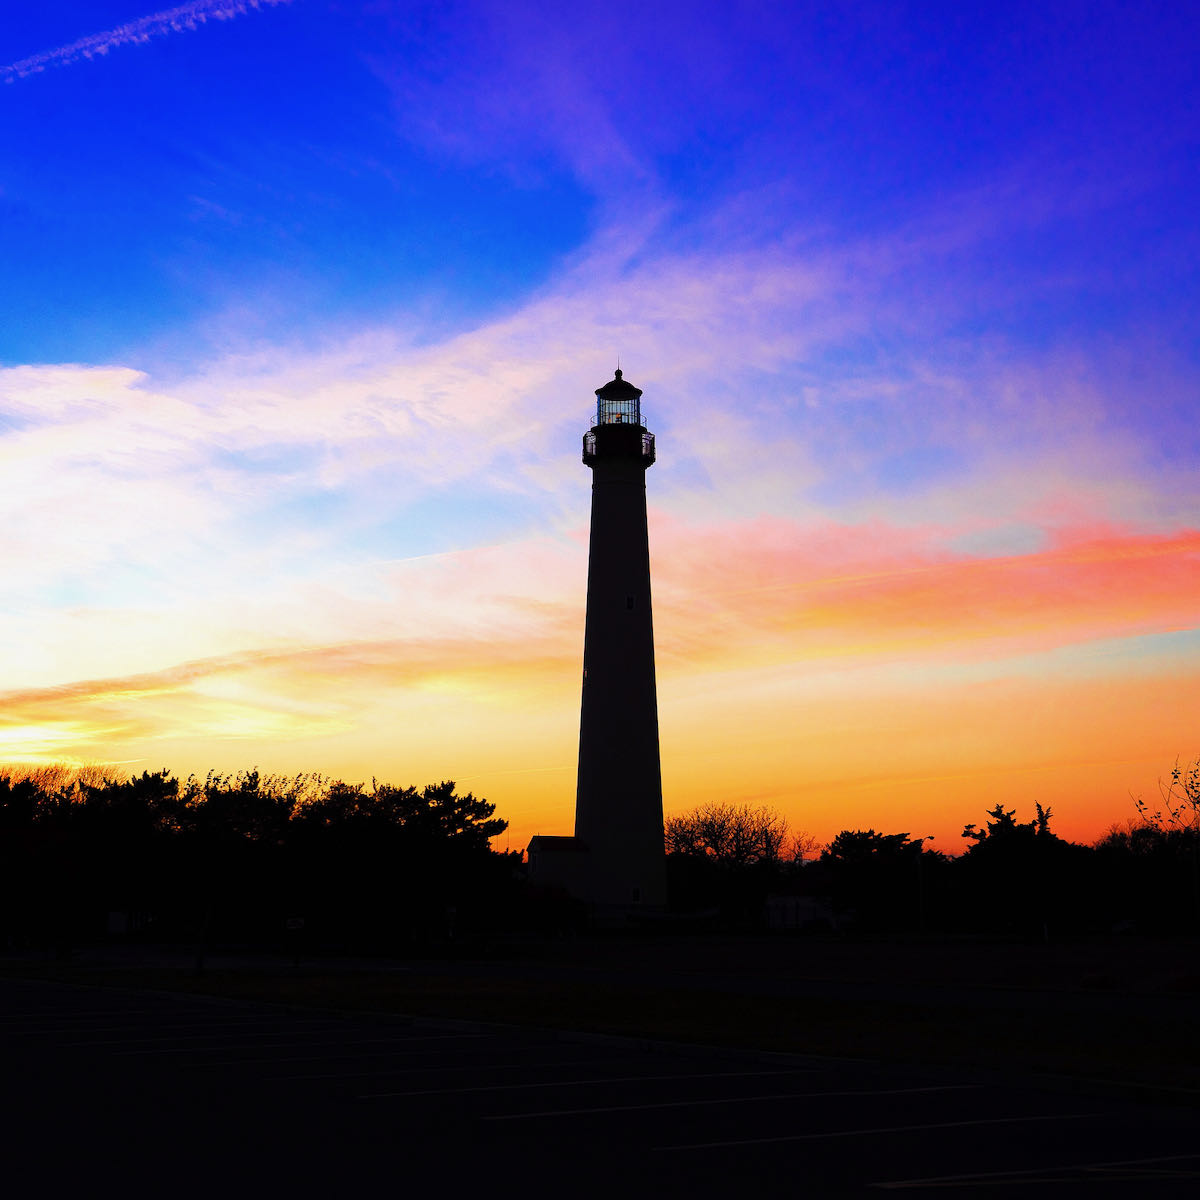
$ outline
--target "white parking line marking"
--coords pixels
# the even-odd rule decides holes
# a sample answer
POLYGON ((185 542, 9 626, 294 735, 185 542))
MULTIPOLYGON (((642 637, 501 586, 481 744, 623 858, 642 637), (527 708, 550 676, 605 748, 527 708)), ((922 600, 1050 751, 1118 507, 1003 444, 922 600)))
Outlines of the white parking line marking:
POLYGON ((494 1085, 464 1088, 364 1094, 356 1098, 363 1100, 459 1094, 483 1092, 535 1089, 553 1087, 571 1087, 618 1083, 664 1081, 689 1079, 737 1078, 788 1075, 806 1073, 801 1069, 783 1069, 746 1072, 692 1073, 653 1076, 639 1075, 623 1077, 608 1077, 547 1083, 535 1083, 494 1085))
POLYGON ((563 1109, 490 1116, 482 1119, 489 1121, 506 1121, 539 1118, 700 1106, 709 1106, 772 1101, 860 1096, 881 1096, 977 1089, 985 1085, 944 1085, 896 1089, 831 1091, 699 1099, 585 1108, 570 1110, 563 1109))
MULTIPOLYGON (((308 1074, 268 1077, 265 1082, 316 1080, 340 1078, 361 1078, 379 1075, 391 1075, 424 1070, 433 1071, 443 1074, 458 1071, 500 1069, 528 1069, 530 1065, 528 1059, 515 1062, 491 1063, 484 1064, 472 1062, 450 1066, 442 1064, 432 1064, 426 1067, 412 1065, 388 1069, 349 1073, 308 1074)), ((594 1063, 597 1060, 589 1058, 581 1060, 569 1060, 557 1063, 538 1064, 544 1067, 572 1067, 594 1063)))
MULTIPOLYGON (((192 1069, 211 1068, 259 1064, 322 1061, 370 1057, 387 1057, 392 1058, 421 1053, 430 1053, 430 1050, 419 1049, 355 1051, 351 1053, 335 1051, 320 1054, 284 1057, 276 1055, 266 1058, 240 1058, 210 1061, 192 1064, 192 1069)), ((485 1037, 479 1034, 463 1034, 461 1035, 445 1035, 431 1038, 413 1039, 425 1041, 444 1040, 462 1040, 485 1037)), ((395 1043, 402 1046, 407 1043, 395 1043)))
POLYGON ((131 1031, 129 1036, 112 1039, 94 1039, 58 1043, 64 1047, 101 1047, 123 1045, 131 1046, 165 1042, 174 1043, 210 1040, 216 1037, 228 1037, 231 1033, 260 1038, 264 1042, 270 1039, 302 1038, 308 1033, 316 1034, 334 1031, 338 1027, 325 1025, 309 1029, 301 1027, 280 1029, 276 1026, 266 1028, 260 1033, 242 1026, 232 1030, 215 1027, 204 1032, 187 1034, 158 1034, 154 1033, 138 1034, 131 1031))
POLYGON ((110 1020, 132 1016, 163 1014, 163 1009, 115 1009, 113 1010, 94 1010, 77 1013, 65 1012, 67 1013, 36 1011, 32 1010, 6 1014, 0 1021, 0 1025, 18 1019, 28 1021, 69 1021, 110 1020))
MULTIPOLYGON (((439 1038, 400 1038, 383 1036, 374 1038, 354 1038, 313 1041, 301 1038, 273 1047, 260 1041, 225 1044, 218 1044, 173 1048, 158 1048, 121 1051, 112 1052, 118 1056, 134 1056, 180 1054, 199 1054, 222 1051, 278 1049, 303 1048, 319 1046, 348 1046, 372 1044, 381 1045, 389 1044, 406 1045, 415 1040, 443 1040, 439 1038)), ((446 1035, 452 1038, 481 1036, 477 1035, 446 1035)))
POLYGON ((1093 1112, 1067 1114, 998 1118, 984 1118, 972 1120, 888 1127, 879 1127, 771 1137, 661 1146, 652 1148, 663 1151, 685 1151, 801 1141, 812 1141, 838 1138, 992 1125, 1090 1119, 1106 1114, 1093 1112))
MULTIPOLYGON (((979 1186, 993 1186, 993 1181, 1008 1179, 1029 1183, 1077 1183, 1082 1181, 1061 1177, 1070 1172, 1094 1172, 1099 1175, 1116 1169, 1147 1167, 1153 1164, 1200 1160, 1200 1153, 1102 1162, 1069 1164, 1064 1166, 945 1176, 875 1183, 868 1186, 883 1189, 900 1189, 920 1187, 979 1186)), ((1146 1171, 1131 1178, 1197 1178, 1199 1173, 1195 1171, 1183 1172, 1146 1171)), ((1121 1175, 1125 1180, 1132 1177, 1121 1175)))
MULTIPOLYGON (((117 1032, 137 1033, 142 1026, 132 1021, 121 1024, 97 1027, 80 1027, 76 1025, 48 1027, 30 1027, 18 1029, 3 1029, 3 1033, 18 1036, 51 1035, 71 1034, 82 1037, 94 1034, 117 1032)), ((147 1027, 156 1030, 199 1028, 204 1029, 239 1028, 243 1029, 256 1023, 267 1027, 278 1028, 260 1016, 240 1018, 229 1018, 216 1022, 198 1021, 161 1023, 155 1022, 147 1027)), ((324 1027, 337 1027, 338 1021, 302 1021, 300 1024, 324 1027)))

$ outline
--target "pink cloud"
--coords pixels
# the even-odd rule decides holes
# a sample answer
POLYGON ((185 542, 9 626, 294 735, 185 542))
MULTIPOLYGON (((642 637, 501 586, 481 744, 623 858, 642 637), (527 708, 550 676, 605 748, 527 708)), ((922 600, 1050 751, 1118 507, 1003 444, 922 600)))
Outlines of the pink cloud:
POLYGON ((1200 624, 1200 530, 1186 529, 1161 535, 1099 524, 1046 531, 1047 544, 1033 552, 996 555, 968 554, 947 549, 950 531, 940 527, 902 528, 878 521, 862 525, 802 524, 765 516, 755 521, 693 529, 672 521, 658 522, 654 546, 656 595, 663 648, 682 669, 691 655, 705 661, 736 644, 749 651, 801 660, 806 654, 925 653, 998 656, 1098 639, 1195 628, 1200 624))

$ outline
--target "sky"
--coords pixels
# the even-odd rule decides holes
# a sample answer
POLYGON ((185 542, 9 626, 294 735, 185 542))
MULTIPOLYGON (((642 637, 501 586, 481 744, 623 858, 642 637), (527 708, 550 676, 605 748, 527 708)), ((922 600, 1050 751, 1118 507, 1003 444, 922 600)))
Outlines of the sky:
POLYGON ((956 854, 962 828, 999 802, 1027 821, 1040 802, 1061 835, 1088 841, 1129 818, 1176 761, 1200 757, 1200 221, 1200 8, 1174 3, 594 3, 206 0, 153 10, 154 0, 9 0, 0 54, 0 762, 111 763, 118 771, 246 769, 418 784, 448 778, 496 803, 511 846, 572 829, 591 484, 579 440, 618 359, 657 438, 658 462, 647 475, 665 811, 716 801, 771 806, 820 841, 847 827, 909 833, 956 854))

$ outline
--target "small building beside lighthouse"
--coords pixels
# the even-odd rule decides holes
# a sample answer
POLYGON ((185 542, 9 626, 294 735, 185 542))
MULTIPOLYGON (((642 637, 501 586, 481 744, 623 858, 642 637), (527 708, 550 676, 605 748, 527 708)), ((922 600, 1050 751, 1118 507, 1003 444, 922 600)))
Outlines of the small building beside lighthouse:
POLYGON ((655 439, 642 422, 641 390, 626 381, 618 368, 613 379, 598 390, 594 422, 583 438, 583 461, 593 472, 579 749, 574 837, 534 837, 529 844, 530 879, 536 884, 559 885, 590 907, 594 919, 607 920, 623 912, 664 908, 667 899, 646 497, 646 472, 656 459, 655 439))

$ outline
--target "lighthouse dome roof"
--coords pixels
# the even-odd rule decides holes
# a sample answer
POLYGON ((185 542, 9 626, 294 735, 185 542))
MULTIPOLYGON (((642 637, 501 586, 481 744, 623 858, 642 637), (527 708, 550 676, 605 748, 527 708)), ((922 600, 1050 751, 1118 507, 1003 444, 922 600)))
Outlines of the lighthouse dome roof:
POLYGON ((600 400, 611 401, 630 400, 638 398, 642 395, 642 390, 623 379, 622 371, 618 368, 613 379, 594 392, 600 400))

